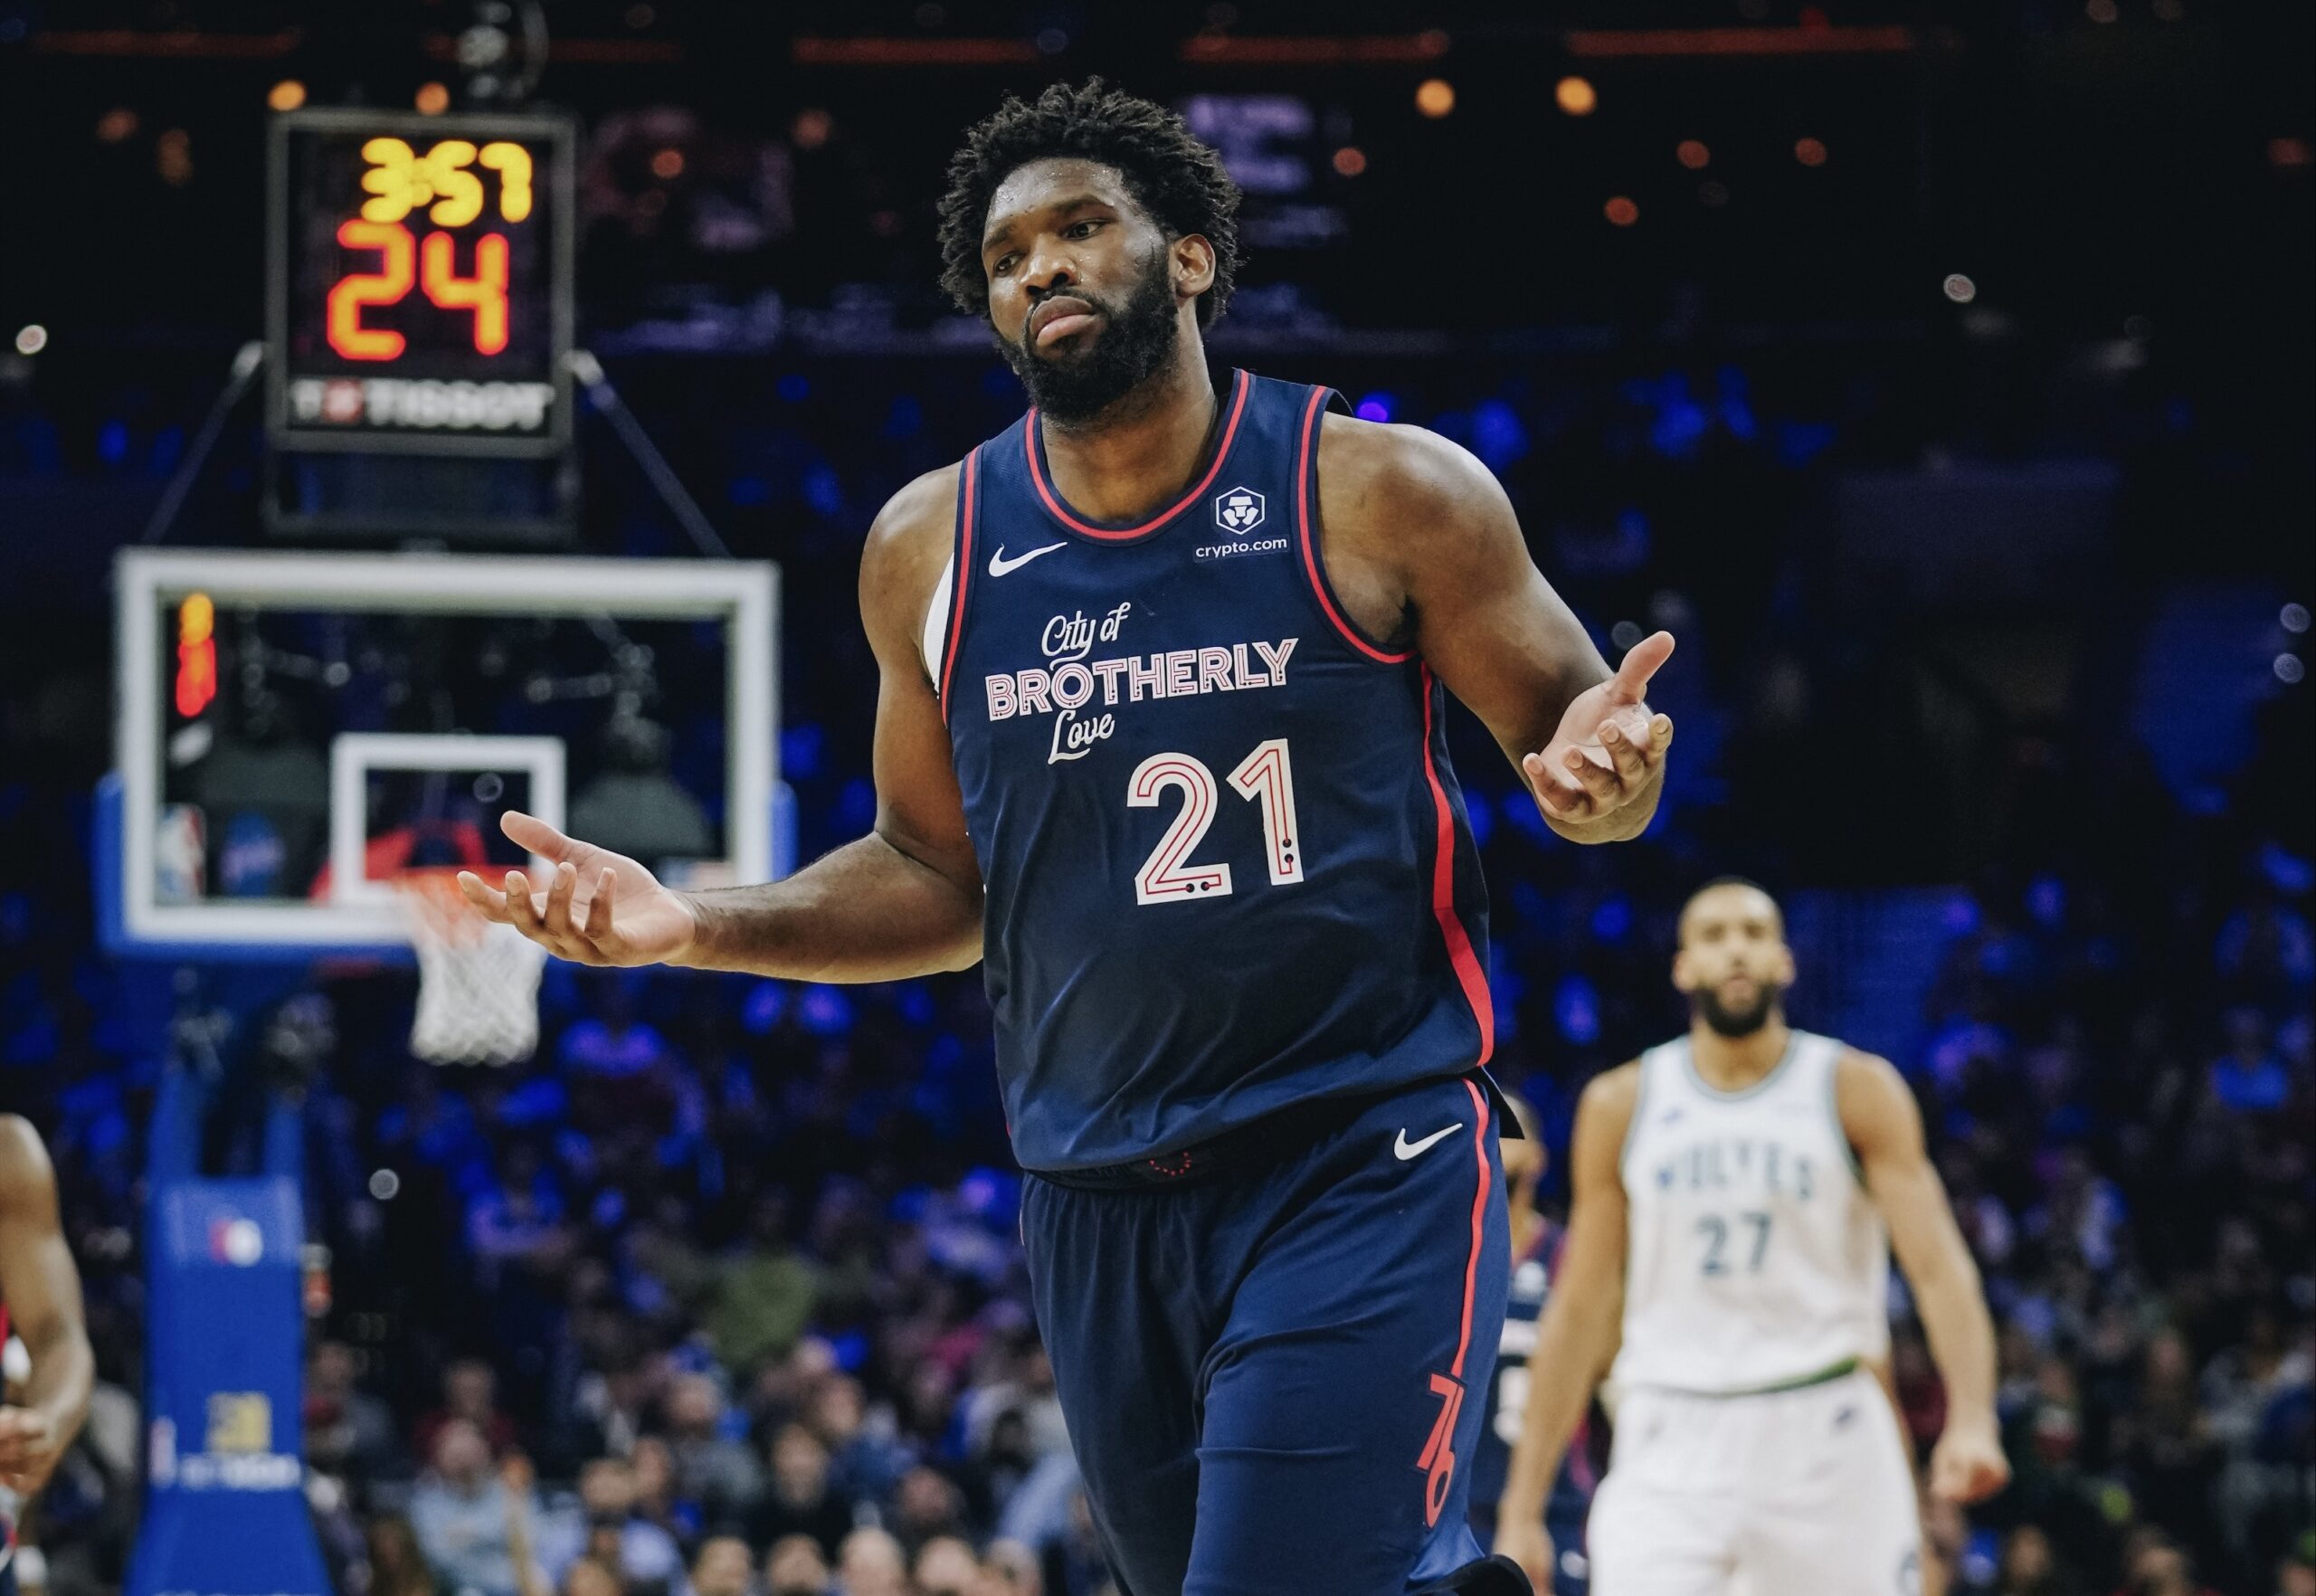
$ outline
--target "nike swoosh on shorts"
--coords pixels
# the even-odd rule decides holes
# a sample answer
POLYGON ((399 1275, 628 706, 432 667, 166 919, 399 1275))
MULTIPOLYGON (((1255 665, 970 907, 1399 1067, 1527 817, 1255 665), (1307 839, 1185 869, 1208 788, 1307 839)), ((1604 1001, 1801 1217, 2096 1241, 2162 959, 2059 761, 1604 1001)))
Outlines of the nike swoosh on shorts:
POLYGON ((1407 1161, 1418 1156, 1454 1132, 1462 1128, 1460 1121, 1412 1144, 1409 1143, 1404 1126, 1400 1130, 1394 1146, 1395 1155, 1401 1161, 1407 1161))

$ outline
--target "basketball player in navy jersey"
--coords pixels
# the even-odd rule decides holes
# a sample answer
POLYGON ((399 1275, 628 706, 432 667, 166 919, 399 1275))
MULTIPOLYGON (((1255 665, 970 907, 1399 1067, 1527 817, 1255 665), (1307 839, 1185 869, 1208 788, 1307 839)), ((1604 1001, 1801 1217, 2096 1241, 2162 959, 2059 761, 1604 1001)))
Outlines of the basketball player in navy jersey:
POLYGON ((45 1485, 86 1419, 96 1368, 85 1329, 80 1277, 61 1228, 54 1173, 43 1140, 29 1122, 14 1115, 0 1115, 0 1344, 14 1332, 30 1355, 30 1371, 13 1400, 0 1406, 0 1488, 7 1501, 0 1510, 0 1596, 15 1596, 16 1582, 13 1505, 34 1495, 45 1485))
POLYGON ((1008 103, 967 135, 941 209, 947 288, 987 320, 1035 406, 1008 431, 897 493, 868 535, 859 588, 878 667, 875 831, 781 883, 698 893, 668 890, 637 864, 515 815, 509 837, 556 862, 552 882, 462 880, 479 910, 587 964, 665 963, 812 980, 884 981, 984 964, 1010 1133, 1028 1181, 1022 1221, 1038 1316, 1091 1503, 1120 1587, 1131 1596, 1374 1596, 1525 1589, 1509 1561, 1485 1562, 1467 1525, 1468 1471, 1512 1272, 1493 1083, 1484 890, 1443 731, 1448 691, 1477 714, 1525 778, 1552 830, 1582 844, 1635 837, 1655 810, 1671 727, 1643 698, 1673 640, 1647 638, 1612 672, 1534 566, 1501 487, 1469 454, 1428 432, 1348 419, 1331 390, 1209 370, 1200 336, 1224 307, 1238 267, 1235 185, 1172 112, 1091 83, 1008 103))

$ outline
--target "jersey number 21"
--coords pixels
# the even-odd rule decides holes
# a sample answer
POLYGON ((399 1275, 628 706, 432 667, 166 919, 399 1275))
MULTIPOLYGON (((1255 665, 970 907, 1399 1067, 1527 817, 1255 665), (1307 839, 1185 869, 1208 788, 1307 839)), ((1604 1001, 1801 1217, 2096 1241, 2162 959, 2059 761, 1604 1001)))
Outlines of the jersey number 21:
MULTIPOLYGON (((1171 752, 1153 755, 1140 763, 1130 778, 1126 801, 1130 808, 1155 807, 1169 786, 1183 790, 1182 807, 1134 878, 1138 906, 1228 896, 1234 889, 1229 864, 1194 865, 1184 862, 1204 837, 1219 809, 1219 789, 1210 769, 1192 754, 1171 752)), ((1274 886, 1303 881, 1303 849, 1298 839, 1292 769, 1286 739, 1276 738, 1260 743, 1229 775, 1229 784, 1242 798, 1259 801, 1266 835, 1268 878, 1274 886)))

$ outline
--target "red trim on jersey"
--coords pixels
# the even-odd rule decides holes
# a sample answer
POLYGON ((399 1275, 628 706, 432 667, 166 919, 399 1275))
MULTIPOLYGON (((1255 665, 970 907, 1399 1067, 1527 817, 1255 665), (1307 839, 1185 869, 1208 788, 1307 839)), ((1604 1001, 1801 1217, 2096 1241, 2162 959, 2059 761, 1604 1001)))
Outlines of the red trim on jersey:
POLYGON ((1451 1373, 1460 1382, 1470 1344, 1478 1267, 1483 1246, 1485 1204, 1493 1179, 1485 1140, 1490 1119, 1487 1098, 1471 1080, 1462 1082, 1474 1103, 1476 1111, 1475 1145, 1478 1168, 1478 1179, 1471 1216, 1471 1233, 1463 1297, 1459 1338, 1451 1373))
POLYGON ((1245 372, 1234 372, 1232 405, 1219 445, 1204 476, 1169 508, 1135 526, 1123 528, 1104 527, 1081 520, 1070 510, 1047 481, 1040 456, 1039 411, 1031 408, 1023 429, 1028 466, 1035 489, 1049 511, 1058 520, 1079 534, 1100 540, 1115 541, 1139 537, 1182 512, 1212 485, 1230 451, 1252 383, 1245 372))
POLYGON ((1432 752, 1433 673, 1426 663, 1419 673, 1424 708, 1423 765, 1434 803, 1437 822, 1432 907, 1446 943, 1451 963, 1479 1029, 1480 1049, 1476 1064, 1485 1066, 1493 1053, 1493 1006, 1485 975, 1455 907, 1453 890, 1455 830, 1453 815, 1438 775, 1432 752))
POLYGON ((1327 390, 1316 387, 1308 401, 1300 432, 1296 478, 1298 538, 1302 560, 1311 588, 1317 596, 1323 611, 1341 637, 1361 652, 1378 663, 1402 663, 1415 657, 1413 651, 1393 653, 1376 647, 1348 622, 1337 605, 1325 580, 1312 532, 1310 512, 1315 493, 1312 477, 1317 417, 1324 408, 1327 390))
POLYGON ((951 679, 962 633, 966 594, 973 566, 973 538, 979 448, 965 456, 962 483, 959 527, 953 579, 952 614, 944 643, 939 690, 940 709, 945 726, 949 718, 951 679))
POLYGON ((1493 1179, 1485 1145, 1490 1118, 1487 1097, 1467 1078, 1462 1082, 1475 1107, 1474 1138, 1478 1171, 1473 1210, 1457 1348, 1450 1374, 1431 1373, 1429 1392, 1441 1399, 1441 1407, 1415 1467, 1427 1473, 1425 1498, 1427 1525, 1437 1525, 1458 1465, 1452 1445, 1465 1395, 1463 1374, 1471 1344, 1479 1263, 1484 1246, 1485 1207, 1493 1179))

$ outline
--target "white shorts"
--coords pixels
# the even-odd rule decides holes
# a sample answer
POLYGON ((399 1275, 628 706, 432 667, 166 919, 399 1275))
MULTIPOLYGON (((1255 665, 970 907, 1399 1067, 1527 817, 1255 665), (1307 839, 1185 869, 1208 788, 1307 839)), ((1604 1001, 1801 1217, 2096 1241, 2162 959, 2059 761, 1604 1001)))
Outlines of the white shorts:
POLYGON ((1592 1505, 1588 1527, 1594 1596, 1920 1596, 1920 1520, 1913 1473, 1888 1399, 1872 1374, 1861 1371, 1818 1385, 1759 1396, 1706 1397, 1649 1390, 1630 1391, 1618 1406, 1610 1467, 1592 1505))

